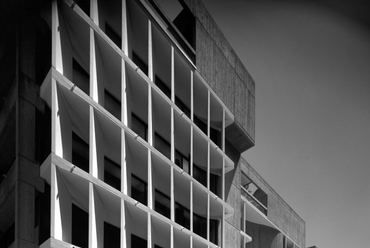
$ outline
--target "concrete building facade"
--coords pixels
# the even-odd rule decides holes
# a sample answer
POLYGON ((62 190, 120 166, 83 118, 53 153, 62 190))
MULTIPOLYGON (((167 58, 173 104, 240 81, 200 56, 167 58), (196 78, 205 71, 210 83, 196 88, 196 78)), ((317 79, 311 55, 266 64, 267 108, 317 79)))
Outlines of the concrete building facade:
POLYGON ((7 247, 215 247, 239 248, 244 247, 290 248, 305 247, 305 223, 240 155, 255 144, 255 83, 203 5, 200 0, 171 1, 171 8, 166 1, 148 0, 5 0, 0 3, 1 38, 0 45, 0 248, 7 247))

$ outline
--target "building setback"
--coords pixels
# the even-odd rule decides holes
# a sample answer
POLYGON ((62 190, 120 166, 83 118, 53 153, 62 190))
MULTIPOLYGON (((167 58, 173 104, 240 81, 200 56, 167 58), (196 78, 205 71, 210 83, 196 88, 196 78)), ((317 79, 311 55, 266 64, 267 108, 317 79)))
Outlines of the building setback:
POLYGON ((176 6, 170 8, 164 0, 4 0, 0 5, 0 247, 145 247, 244 248, 305 248, 305 223, 240 155, 255 144, 255 83, 203 5, 199 0, 171 1, 176 6))

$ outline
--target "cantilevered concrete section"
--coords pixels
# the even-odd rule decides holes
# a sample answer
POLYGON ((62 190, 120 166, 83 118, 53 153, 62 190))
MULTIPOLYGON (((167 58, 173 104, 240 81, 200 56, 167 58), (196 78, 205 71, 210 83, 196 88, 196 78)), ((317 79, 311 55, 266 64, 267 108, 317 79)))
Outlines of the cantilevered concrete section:
POLYGON ((242 157, 241 153, 254 145, 254 82, 225 38, 200 1, 178 1, 179 12, 171 19, 163 6, 152 0, 65 0, 39 1, 7 0, 0 3, 1 30, 5 38, 0 40, 0 162, 0 247, 150 247, 235 248, 248 247, 287 248, 304 247, 305 237, 304 223, 242 157))

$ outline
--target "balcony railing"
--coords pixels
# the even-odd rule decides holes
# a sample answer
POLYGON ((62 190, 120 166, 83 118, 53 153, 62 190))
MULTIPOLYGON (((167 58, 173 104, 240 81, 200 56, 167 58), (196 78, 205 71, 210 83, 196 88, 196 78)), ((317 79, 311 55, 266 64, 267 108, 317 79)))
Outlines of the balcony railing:
POLYGON ((265 206, 250 193, 243 187, 241 187, 241 195, 247 199, 253 205, 260 211, 265 215, 267 216, 267 207, 265 206))

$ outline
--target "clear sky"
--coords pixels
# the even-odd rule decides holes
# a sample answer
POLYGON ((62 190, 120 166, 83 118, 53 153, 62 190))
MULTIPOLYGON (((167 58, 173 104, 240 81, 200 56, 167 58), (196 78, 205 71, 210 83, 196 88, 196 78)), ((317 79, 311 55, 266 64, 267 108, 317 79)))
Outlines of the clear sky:
POLYGON ((243 155, 250 163, 306 222, 306 242, 308 247, 314 245, 320 248, 334 248, 345 247, 364 248, 370 246, 370 80, 370 30, 357 20, 317 1, 201 0, 205 5, 256 82, 256 145, 243 155))

